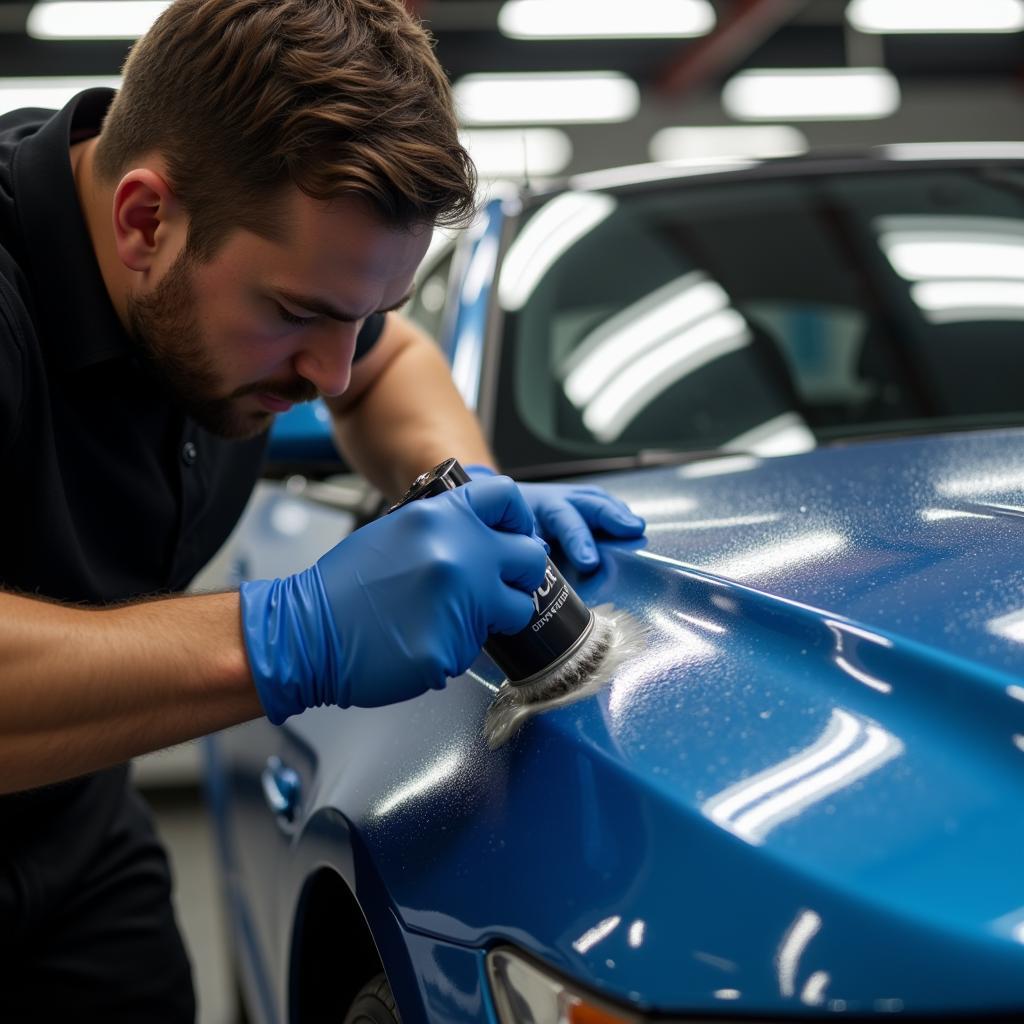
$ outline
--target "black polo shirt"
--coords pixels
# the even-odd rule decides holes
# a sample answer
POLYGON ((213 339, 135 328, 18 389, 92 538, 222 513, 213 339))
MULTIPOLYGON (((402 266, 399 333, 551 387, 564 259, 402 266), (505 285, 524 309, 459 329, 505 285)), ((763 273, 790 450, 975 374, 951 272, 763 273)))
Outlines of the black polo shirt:
MULTIPOLYGON (((126 335, 106 291, 77 200, 68 145, 96 135, 114 92, 95 88, 80 94, 61 111, 21 110, 0 117, 0 588, 94 606, 156 593, 181 591, 217 550, 234 526, 260 473, 266 436, 242 442, 214 437, 186 416, 126 335)), ((383 316, 375 316, 364 325, 356 355, 363 355, 381 333, 383 316)), ((45 799, 79 787, 72 784, 39 793, 45 799)), ((4 814, 11 802, 0 798, 0 846, 4 814)), ((24 809, 41 801, 14 797, 24 809)))

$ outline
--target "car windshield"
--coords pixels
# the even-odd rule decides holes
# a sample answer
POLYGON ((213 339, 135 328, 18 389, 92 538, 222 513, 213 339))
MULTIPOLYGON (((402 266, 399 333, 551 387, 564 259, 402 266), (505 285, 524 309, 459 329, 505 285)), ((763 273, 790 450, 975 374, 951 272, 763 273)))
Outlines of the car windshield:
POLYGON ((678 183, 636 193, 568 192, 542 202, 526 216, 499 269, 498 294, 505 313, 495 440, 501 461, 515 467, 604 458, 654 450, 744 450, 778 455, 857 435, 959 429, 1024 422, 1024 170, 990 167, 815 174, 781 179, 678 183))

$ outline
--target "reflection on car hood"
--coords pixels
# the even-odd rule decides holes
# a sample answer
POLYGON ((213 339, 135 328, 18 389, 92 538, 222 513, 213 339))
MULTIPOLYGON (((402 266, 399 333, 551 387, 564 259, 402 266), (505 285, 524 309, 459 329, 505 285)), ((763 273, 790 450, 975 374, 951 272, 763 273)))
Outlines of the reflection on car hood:
POLYGON ((1024 685, 1019 685, 1024 625, 1024 432, 1004 432, 856 445, 763 462, 747 456, 605 477, 600 481, 648 518, 645 542, 606 544, 601 571, 575 583, 590 605, 614 600, 649 627, 648 648, 596 696, 538 717, 497 754, 483 749, 478 728, 498 673, 479 662, 473 687, 462 680, 390 714, 417 753, 371 801, 361 829, 407 927, 472 944, 511 941, 617 997, 660 1009, 751 1013, 932 1011, 1020 1007, 1024 954, 1024 883, 1017 858, 1024 841, 1024 685))
MULTIPOLYGON (((703 931, 719 933, 723 944, 703 943, 713 962, 752 919, 763 922, 775 883, 796 871, 846 903, 838 921, 808 898, 777 919, 773 955, 775 996, 813 1006, 869 1010, 907 1003, 906 973, 887 979, 880 931, 894 922, 923 931, 912 940, 917 950, 932 944, 935 964, 966 956, 965 948, 984 949, 985 973, 1009 972, 985 990, 956 969, 944 985, 928 977, 931 1007, 994 1000, 1024 1001, 1010 978, 1024 967, 1024 891, 1014 851, 1024 837, 1024 679, 1024 433, 1004 432, 857 445, 771 461, 742 456, 635 474, 603 481, 648 519, 648 540, 630 557, 611 557, 597 578, 577 582, 588 601, 618 600, 646 619, 652 632, 648 653, 620 673, 599 704, 606 749, 678 807, 736 839, 708 846, 678 842, 679 871, 696 874, 720 893, 714 910, 703 901, 703 931), (855 955, 868 965, 871 993, 835 984, 855 955), (796 962, 804 948, 816 954, 806 966, 796 962), (851 930, 848 916, 855 911, 865 918, 851 930)), ((630 950, 629 921, 623 920, 599 945, 598 964, 617 959, 607 945, 621 928, 619 951, 630 950)), ((720 981, 727 1002, 744 988, 725 971, 720 981)), ((592 922, 599 931, 617 916, 611 913, 592 922)))
POLYGON ((648 544, 640 557, 671 567, 692 568, 760 592, 838 614, 993 668, 1019 673, 1024 651, 1024 563, 1018 553, 1024 536, 1024 434, 1014 431, 875 443, 819 450, 802 456, 764 460, 742 455, 619 477, 611 486, 648 519, 648 544))

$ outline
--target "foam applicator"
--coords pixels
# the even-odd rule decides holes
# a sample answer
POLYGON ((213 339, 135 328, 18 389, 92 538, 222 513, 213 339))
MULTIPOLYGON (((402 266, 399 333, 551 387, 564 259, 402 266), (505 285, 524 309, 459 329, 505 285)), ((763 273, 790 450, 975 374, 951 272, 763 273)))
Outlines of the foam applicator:
MULTIPOLYGON (((543 583, 532 595, 535 612, 526 627, 515 635, 491 634, 483 649, 507 677, 485 718, 484 733, 488 746, 493 750, 511 738, 532 715, 586 697, 611 680, 616 667, 643 645, 644 630, 631 616, 608 604, 589 610, 549 558, 543 583)), ((466 483, 471 479, 456 459, 449 459, 418 477, 403 497, 386 511, 390 513, 412 501, 442 493, 466 483)))

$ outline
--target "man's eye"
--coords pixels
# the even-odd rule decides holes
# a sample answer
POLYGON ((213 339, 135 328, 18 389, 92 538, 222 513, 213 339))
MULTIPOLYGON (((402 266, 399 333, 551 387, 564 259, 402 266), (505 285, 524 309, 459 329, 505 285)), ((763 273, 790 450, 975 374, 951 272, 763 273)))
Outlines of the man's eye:
POLYGON ((317 317, 301 317, 292 313, 279 303, 275 303, 281 319, 290 324, 298 326, 306 325, 314 321, 317 317))

